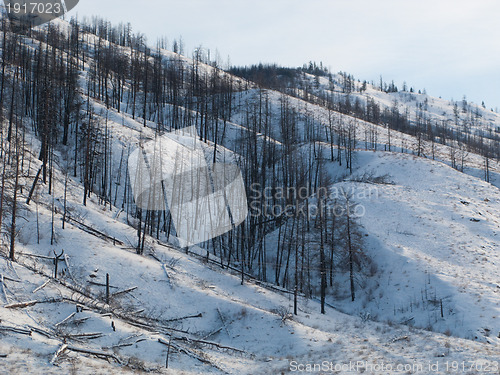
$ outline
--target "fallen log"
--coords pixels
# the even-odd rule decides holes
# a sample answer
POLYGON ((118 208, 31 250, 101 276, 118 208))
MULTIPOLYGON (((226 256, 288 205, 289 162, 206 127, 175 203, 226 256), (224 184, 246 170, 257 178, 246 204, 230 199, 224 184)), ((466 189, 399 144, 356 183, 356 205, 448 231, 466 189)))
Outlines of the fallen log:
POLYGON ((63 335, 64 337, 72 339, 96 339, 101 337, 104 335, 101 333, 83 333, 81 334, 73 334, 63 335))
POLYGON ((211 365, 217 368, 219 368, 209 360, 204 358, 193 352, 193 351, 183 347, 170 342, 170 343, 162 338, 158 338, 158 342, 169 347, 175 348, 176 350, 185 354, 203 363, 211 365))
POLYGON ((12 332, 31 336, 32 332, 31 330, 28 330, 20 328, 7 326, 0 326, 0 331, 10 331, 12 332))
POLYGON ((143 341, 146 341, 146 338, 142 338, 133 342, 117 344, 112 346, 104 347, 101 348, 105 350, 108 349, 112 349, 124 347, 128 347, 143 341))
POLYGON ((20 283, 23 281, 16 279, 14 279, 4 275, 3 277, 6 281, 7 280, 15 282, 20 283))
POLYGON ((128 347, 134 345, 134 343, 121 343, 123 344, 118 344, 111 346, 105 346, 101 348, 104 350, 110 350, 124 347, 128 347))
MULTIPOLYGON (((53 261, 54 259, 54 257, 45 256, 32 254, 19 252, 16 254, 28 257, 32 257, 37 258, 49 260, 53 261)), ((59 261, 63 261, 63 259, 58 259, 59 261)))
POLYGON ((202 313, 200 313, 196 315, 193 315, 177 318, 166 320, 164 321, 167 322, 172 322, 182 320, 193 318, 201 318, 203 316, 202 313))
POLYGON ((33 294, 37 292, 45 287, 49 284, 51 280, 49 278, 45 283, 38 287, 32 292, 33 294))
POLYGON ((115 355, 111 353, 106 353, 106 352, 87 349, 77 347, 73 346, 68 346, 67 349, 76 352, 83 353, 100 357, 110 358, 114 360, 119 364, 122 364, 122 361, 115 355))
POLYGON ((227 350, 243 354, 250 354, 243 350, 232 347, 222 345, 215 342, 210 341, 193 339, 189 339, 186 337, 177 337, 173 336, 172 338, 177 341, 184 341, 190 343, 195 343, 212 347, 223 350, 227 350))
POLYGON ((73 323, 71 324, 77 325, 81 324, 90 319, 90 317, 84 317, 86 318, 76 319, 71 322, 73 323))
POLYGON ((48 300, 42 300, 44 301, 36 300, 28 301, 26 302, 12 303, 4 306, 4 308, 24 308, 32 306, 37 304, 48 303, 56 303, 61 302, 64 300, 62 299, 50 299, 48 300))
POLYGON ((220 332, 225 327, 220 327, 220 328, 210 333, 202 338, 202 340, 204 340, 220 332))
POLYGON ((55 327, 59 327, 57 326, 62 325, 64 324, 68 321, 77 314, 75 312, 71 314, 60 322, 55 324, 55 327))
POLYGON ((136 285, 135 287, 129 288, 125 290, 116 292, 111 294, 112 298, 113 297, 123 294, 131 292, 137 289, 138 288, 136 285))
POLYGON ((36 300, 31 301, 18 303, 13 303, 5 305, 4 308, 23 308, 35 305, 40 303, 40 301, 36 300))
POLYGON ((82 230, 88 233, 97 237, 108 241, 112 241, 114 244, 125 245, 123 242, 100 231, 77 220, 69 216, 68 215, 67 219, 75 224, 82 230))
POLYGON ((147 254, 152 257, 159 262, 162 263, 160 259, 154 254, 152 253, 147 254))
POLYGON ((135 321, 131 320, 126 320, 127 324, 129 324, 133 326, 147 330, 152 334, 158 334, 159 332, 153 329, 155 328, 145 323, 135 321))
POLYGON ((143 334, 141 333, 137 333, 139 334, 134 334, 125 338, 122 340, 120 341, 126 341, 137 338, 141 336, 143 336, 143 334))
MULTIPOLYGON (((87 281, 87 282, 94 285, 106 287, 107 285, 105 283, 101 283, 90 280, 87 281)), ((118 289, 118 287, 110 285, 109 287, 111 288, 118 289)))
POLYGON ((59 357, 61 355, 67 350, 68 346, 67 344, 63 344, 57 351, 52 358, 50 362, 53 366, 55 364, 59 357))
POLYGON ((55 338, 56 335, 55 334, 44 330, 36 327, 30 326, 26 326, 33 332, 35 332, 40 334, 48 338, 55 338))

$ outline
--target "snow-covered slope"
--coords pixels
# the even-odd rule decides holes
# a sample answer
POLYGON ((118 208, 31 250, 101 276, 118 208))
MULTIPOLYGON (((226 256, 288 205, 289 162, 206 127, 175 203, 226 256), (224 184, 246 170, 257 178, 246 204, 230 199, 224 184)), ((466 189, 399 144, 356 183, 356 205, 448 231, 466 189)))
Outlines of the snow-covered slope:
POLYGON ((448 126, 458 131, 465 131, 474 134, 482 133, 485 137, 500 133, 500 115, 497 110, 490 109, 483 105, 467 101, 466 97, 448 100, 431 96, 426 93, 407 88, 394 92, 387 92, 370 83, 365 83, 365 89, 361 90, 363 83, 351 80, 352 85, 351 90, 346 90, 346 84, 342 73, 333 75, 331 80, 326 77, 317 77, 318 84, 314 84, 315 76, 308 74, 304 74, 304 81, 310 85, 312 92, 318 95, 325 91, 344 98, 348 96, 353 104, 357 100, 366 105, 368 100, 372 100, 383 109, 391 110, 396 109, 403 114, 407 113, 411 122, 415 122, 417 116, 438 123, 444 123, 448 126))
MULTIPOLYGON (((60 283, 46 278, 53 273, 53 261, 28 255, 53 256, 50 241, 49 209, 39 206, 41 240, 39 245, 31 243, 19 246, 18 264, 0 258, 0 271, 4 277, 5 295, 9 304, 32 301, 40 302, 30 307, 0 306, 0 315, 3 338, 0 347, 0 354, 8 355, 3 361, 8 371, 23 371, 33 373, 134 373, 153 369, 164 374, 169 338, 173 336, 168 373, 192 373, 270 374, 290 371, 300 364, 330 362, 342 370, 337 373, 348 373, 349 362, 366 361, 363 366, 418 364, 424 367, 423 374, 430 374, 429 361, 437 363, 444 369, 448 361, 500 361, 500 356, 493 346, 395 324, 377 323, 328 308, 326 316, 319 314, 319 303, 300 297, 298 317, 290 314, 292 302, 290 294, 267 289, 250 280, 242 286, 238 275, 170 247, 149 240, 145 256, 137 255, 126 243, 135 234, 132 228, 114 219, 116 212, 104 211, 92 200, 86 210, 72 200, 72 218, 85 223, 85 227, 73 220, 68 222, 64 231, 58 230, 57 250, 64 248, 68 263, 60 262, 60 283), (93 351, 116 356, 109 358, 109 363, 75 350, 93 351), (105 304, 104 287, 106 273, 110 275, 111 294, 110 305, 105 304), (65 342, 70 346, 67 350, 51 364, 54 355, 65 342), (88 233, 90 227, 113 236, 105 241, 101 235, 88 233), (9 328, 31 330, 31 336, 4 330, 9 328), (122 294, 112 295, 134 287, 138 288, 122 294)), ((24 232, 36 234, 35 220, 24 232)), ((26 215, 33 220, 35 212, 26 215)))
MULTIPOLYGON (((169 347, 157 341, 168 342, 171 333, 174 338, 168 366, 175 373, 276 373, 289 371, 294 364, 320 363, 326 360, 338 365, 360 360, 372 364, 428 364, 430 358, 444 368, 446 361, 482 360, 489 361, 500 360, 497 351, 498 281, 498 208, 500 200, 498 189, 484 182, 456 171, 441 163, 394 153, 359 151, 355 155, 356 168, 352 180, 364 175, 387 176, 389 184, 376 185, 358 182, 341 182, 343 186, 360 191, 376 188, 377 194, 365 194, 369 199, 358 201, 367 208, 362 224, 368 237, 368 250, 382 272, 368 281, 355 304, 329 297, 328 303, 349 314, 328 307, 326 315, 320 315, 319 302, 299 297, 299 316, 292 316, 293 295, 257 285, 250 279, 241 287, 239 275, 219 268, 220 261, 212 256, 209 263, 148 238, 144 257, 134 253, 136 230, 127 224, 125 213, 117 208, 104 208, 93 195, 86 208, 81 205, 82 187, 78 180, 70 180, 67 205, 71 219, 61 228, 64 185, 60 180, 55 186, 56 226, 56 245, 50 246, 51 197, 42 190, 38 207, 39 228, 37 232, 36 205, 32 203, 21 231, 17 257, 19 264, 1 258, 1 272, 4 278, 6 300, 0 312, 3 327, 44 330, 45 334, 32 332, 31 336, 5 331, 0 354, 7 354, 6 362, 13 368, 19 360, 31 372, 58 373, 77 368, 79 372, 95 373, 96 369, 106 367, 105 373, 122 373, 131 369, 163 369, 169 347), (56 362, 62 367, 56 368, 49 362, 66 339, 71 348, 114 353, 121 364, 110 358, 110 365, 94 357, 68 350, 56 362), (67 286, 53 281, 41 289, 54 267, 51 259, 35 258, 27 254, 50 257, 63 249, 69 263, 59 262, 59 277, 67 286), (110 275, 111 294, 137 287, 137 289, 111 297, 110 307, 105 304, 106 273, 110 275), (7 303, 37 301, 41 303, 25 308, 6 308, 7 303), (75 311, 77 303, 86 307, 63 323, 58 325, 75 311), (445 317, 440 319, 440 306, 435 303, 442 300, 445 317), (473 338, 477 336, 482 343, 453 337, 473 338), (410 325, 397 324, 413 318, 410 325), (440 332, 423 331, 411 325, 440 332), (77 334, 97 334, 88 338, 77 334)), ((136 142, 144 128, 134 120, 121 115, 108 121, 118 143, 136 142)), ((346 176, 345 169, 332 162, 327 166, 333 175, 346 176)), ((195 252, 205 255, 204 250, 194 248, 195 252)))
POLYGON ((356 156, 357 170, 349 179, 361 181, 363 176, 384 176, 391 183, 375 184, 359 182, 346 182, 337 184, 354 193, 356 200, 363 206, 366 213, 360 220, 368 243, 368 252, 378 267, 377 276, 364 286, 363 295, 356 303, 347 302, 341 303, 342 309, 354 314, 369 313, 377 320, 406 321, 413 325, 471 339, 499 343, 500 327, 498 320, 500 313, 500 238, 500 190, 480 180, 461 173, 441 163, 402 154, 377 152, 358 152, 356 156))
MULTIPOLYGON (((96 121, 109 132, 110 184, 114 188, 107 205, 93 193, 84 207, 82 179, 68 177, 67 205, 68 215, 62 229, 66 174, 62 170, 73 161, 59 150, 55 151, 53 196, 40 182, 30 206, 22 206, 15 263, 6 260, 6 249, 1 250, 0 362, 9 373, 135 373, 151 370, 164 373, 168 354, 168 373, 181 374, 229 373, 234 374, 273 374, 290 372, 300 364, 333 363, 333 372, 322 368, 319 373, 402 373, 395 366, 403 364, 422 366, 404 371, 422 374, 453 372, 453 361, 469 366, 473 360, 498 373, 493 361, 499 361, 500 263, 500 165, 491 160, 491 184, 481 181, 483 157, 467 153, 462 173, 448 166, 451 147, 423 141, 423 157, 414 157, 416 138, 393 130, 390 135, 393 152, 382 152, 389 142, 387 128, 334 112, 332 125, 327 108, 270 90, 261 90, 237 78, 231 121, 215 120, 224 133, 217 148, 220 156, 230 151, 243 158, 240 139, 255 138, 257 153, 265 141, 281 151, 288 139, 280 127, 283 101, 287 101, 295 126, 293 151, 304 149, 304 159, 317 160, 310 150, 323 148, 323 158, 338 150, 328 139, 330 126, 352 125, 356 135, 353 174, 335 161, 324 161, 334 183, 330 188, 350 190, 366 214, 359 219, 365 241, 364 252, 373 260, 373 273, 356 280, 357 298, 353 304, 348 298, 347 276, 337 271, 334 288, 328 292, 326 314, 320 314, 319 301, 299 296, 297 316, 293 315, 293 292, 247 277, 241 286, 239 273, 203 248, 191 247, 189 255, 169 243, 146 237, 145 254, 136 254, 137 223, 123 203, 127 157, 142 139, 154 139, 157 125, 126 112, 125 97, 119 112, 92 98, 88 99, 96 121), (270 115, 265 121, 271 126, 266 134, 261 133, 262 122, 252 118, 251 109, 261 105, 260 96, 265 96, 270 115), (352 369, 351 363, 360 361, 368 366, 385 364, 392 367, 352 369), (65 251, 58 263, 58 280, 54 280, 54 255, 65 251), (111 279, 109 301, 105 290, 106 274, 111 279), (376 141, 368 145, 374 133, 376 141)), ((389 109, 396 99, 416 112, 425 94, 384 93, 369 85, 366 92, 352 95, 371 97, 389 109)), ((40 164, 36 156, 41 144, 28 128, 26 137, 32 152, 27 179, 20 184, 28 188, 40 164)), ((451 104, 439 99, 427 100, 435 120, 449 121, 454 112, 451 104)), ((167 51, 160 51, 167 61, 178 61, 187 69, 194 61, 167 51)), ((273 255, 279 229, 265 236, 269 258, 273 255)), ((91 46, 79 78, 84 89, 92 56, 91 46)), ((497 114, 478 108, 479 113, 494 128, 499 122, 497 114)), ((215 68, 199 62, 200 75, 207 78, 215 68)), ((89 47, 98 37, 86 34, 89 47)), ((19 200, 25 200, 28 191, 24 187, 19 200)), ((325 90, 330 83, 319 80, 325 90)))

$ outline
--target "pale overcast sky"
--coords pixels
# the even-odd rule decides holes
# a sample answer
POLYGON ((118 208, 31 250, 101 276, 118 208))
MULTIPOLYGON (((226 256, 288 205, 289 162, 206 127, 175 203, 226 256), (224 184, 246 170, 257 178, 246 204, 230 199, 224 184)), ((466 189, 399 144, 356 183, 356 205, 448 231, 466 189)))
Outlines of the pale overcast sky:
POLYGON ((152 0, 143 1, 121 0, 81 0, 71 14, 79 17, 97 15, 114 22, 131 22, 135 32, 140 31, 145 34, 152 45, 158 36, 166 36, 170 42, 182 35, 187 52, 200 45, 218 51, 226 62, 228 54, 234 65, 245 65, 261 62, 273 62, 287 66, 299 66, 310 60, 321 61, 335 72, 342 70, 354 74, 355 78, 378 81, 381 74, 386 81, 394 80, 400 88, 403 81, 419 89, 426 88, 429 94, 459 101, 465 93, 470 100, 480 103, 483 99, 488 107, 500 107, 500 0, 306 0, 152 0))

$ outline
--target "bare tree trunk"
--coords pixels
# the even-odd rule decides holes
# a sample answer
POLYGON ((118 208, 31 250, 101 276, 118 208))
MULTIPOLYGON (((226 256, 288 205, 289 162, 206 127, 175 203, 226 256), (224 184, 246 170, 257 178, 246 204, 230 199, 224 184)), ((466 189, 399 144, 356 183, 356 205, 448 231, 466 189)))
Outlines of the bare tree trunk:
POLYGON ((17 145, 16 156, 16 170, 14 188, 13 196, 12 219, 10 238, 10 249, 9 258, 14 262, 15 252, 15 248, 16 226, 17 204, 17 194, 19 178, 19 145, 17 145))
POLYGON ((323 229, 324 225, 323 202, 320 198, 319 212, 320 210, 320 262, 321 284, 321 314, 325 314, 325 309, 326 289, 327 285, 326 272, 326 266, 324 246, 324 238, 323 229))
POLYGON ((1 230, 3 218, 3 205, 4 199, 5 183, 6 165, 5 154, 4 156, 3 165, 2 180, 0 194, 0 230, 1 230))
POLYGON ((355 298, 354 274, 354 256, 353 252, 354 252, 352 244, 351 231, 350 215, 349 210, 350 210, 349 203, 349 199, 347 202, 347 236, 348 242, 349 262, 350 284, 352 302, 353 300, 354 302, 355 298))

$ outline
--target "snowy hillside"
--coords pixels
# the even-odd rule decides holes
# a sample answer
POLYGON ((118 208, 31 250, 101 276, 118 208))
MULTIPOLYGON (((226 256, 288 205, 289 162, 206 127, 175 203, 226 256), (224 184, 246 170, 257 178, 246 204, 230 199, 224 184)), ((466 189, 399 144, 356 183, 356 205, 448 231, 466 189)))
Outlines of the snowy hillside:
MULTIPOLYGON (((352 92, 352 100, 354 101, 358 98, 366 102, 367 99, 371 99, 380 104, 382 108, 392 109, 396 106, 401 113, 408 112, 411 120, 415 121, 418 116, 425 116, 434 121, 448 123, 450 127, 474 133, 483 131, 485 135, 500 132, 500 115, 492 109, 487 108, 477 103, 468 102, 466 98, 455 98, 456 101, 433 97, 424 92, 406 88, 401 91, 393 92, 386 92, 372 84, 366 84, 366 90, 360 93, 352 92)), ((339 89, 332 91, 342 95, 342 89, 343 77, 340 75, 335 75, 334 80, 339 89)), ((324 88, 328 87, 327 80, 321 79, 324 88)), ((363 86, 359 82, 354 85, 359 89, 363 86)))
POLYGON ((444 100, 409 92, 387 92, 357 81, 348 96, 342 74, 329 78, 303 73, 303 82, 277 91, 223 71, 199 51, 189 58, 162 48, 151 49, 125 28, 57 21, 60 31, 47 27, 17 39, 9 35, 1 51, 6 57, 5 92, 2 96, 1 159, 2 175, 0 209, 2 244, 0 251, 0 361, 8 373, 64 373, 281 374, 314 367, 316 373, 421 374, 450 373, 500 373, 500 171, 498 143, 499 114, 465 102, 463 108, 444 100), (179 129, 193 129, 207 165, 230 162, 241 170, 251 215, 227 233, 191 246, 185 246, 169 210, 146 209, 135 202, 130 156, 148 152, 143 145, 179 129), (362 215, 330 217, 298 215, 322 204, 362 209, 362 215), (407 117, 387 117, 370 118, 374 102, 383 113, 396 106, 407 117), (366 109, 366 116, 343 108, 346 98, 366 109))
POLYGON ((353 181, 367 175, 385 176, 389 183, 375 185, 361 182, 340 183, 347 189, 353 189, 355 195, 366 210, 366 215, 360 221, 367 236, 372 257, 379 268, 375 283, 367 282, 365 298, 360 298, 357 304, 343 303, 342 308, 354 314, 367 313, 378 320, 406 321, 418 327, 431 329, 466 338, 498 343, 497 320, 500 313, 500 291, 498 239, 500 232, 500 223, 498 215, 500 211, 500 193, 498 189, 484 182, 458 172, 443 164, 400 154, 361 152, 357 154, 358 171, 348 178, 353 181))
MULTIPOLYGON (((88 209, 82 208, 77 201, 70 201, 72 219, 58 236, 57 249, 65 249, 66 261, 60 263, 59 281, 49 278, 53 271, 49 221, 50 209, 39 206, 41 240, 39 246, 26 239, 27 245, 19 246, 18 261, 14 264, 2 258, 0 268, 3 279, 5 304, 0 310, 1 327, 3 334, 0 352, 6 355, 6 370, 36 373, 123 373, 154 370, 164 374, 169 341, 172 336, 168 373, 218 373, 247 374, 288 372, 294 365, 332 362, 331 366, 345 366, 342 375, 350 362, 363 361, 367 367, 383 363, 392 365, 423 366, 422 374, 430 374, 429 363, 438 363, 443 370, 450 361, 476 361, 484 364, 500 360, 496 347, 397 324, 376 323, 368 319, 343 314, 329 307, 325 316, 319 313, 319 303, 300 297, 299 315, 293 317, 291 295, 261 286, 251 279, 241 287, 238 274, 222 271, 213 256, 210 263, 149 238, 147 255, 139 256, 127 246, 127 239, 133 238, 135 230, 115 219, 117 211, 103 211, 92 199, 88 209), (109 305, 104 302, 106 274, 110 275, 111 294, 109 305), (109 239, 89 229, 98 227, 100 232, 113 234, 109 239), (67 349, 54 356, 62 347, 67 349), (48 256, 47 260, 33 257, 48 256), (105 356, 109 362, 99 360, 105 356)), ((408 281, 414 283, 416 288, 427 283, 416 267, 407 266, 408 281)), ((446 288, 433 279, 427 290, 441 294, 446 288)), ((447 322, 451 303, 465 302, 466 298, 446 300, 447 322)), ((35 234, 37 228, 33 224, 23 232, 35 234)), ((35 223, 35 212, 26 216, 31 223, 35 223)), ((386 250, 386 257, 401 256, 386 250)), ((382 288, 389 294, 393 285, 382 288)), ((486 290, 481 298, 488 300, 486 290)), ((494 307, 483 304, 491 312, 494 307)), ((398 276, 393 272, 393 284, 398 276)))

